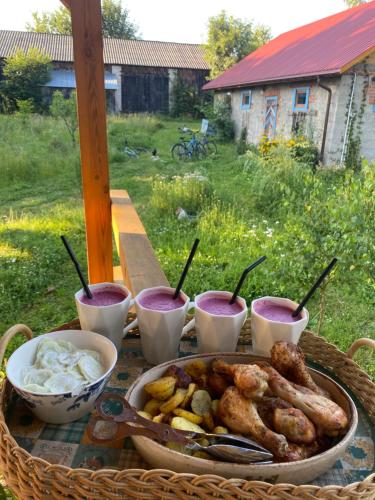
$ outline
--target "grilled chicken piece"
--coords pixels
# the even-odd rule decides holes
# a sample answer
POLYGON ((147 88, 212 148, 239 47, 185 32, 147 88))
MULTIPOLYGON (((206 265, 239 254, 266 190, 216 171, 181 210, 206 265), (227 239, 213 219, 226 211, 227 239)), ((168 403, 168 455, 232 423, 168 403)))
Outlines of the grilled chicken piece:
POLYGON ((231 365, 220 359, 213 360, 212 367, 213 371, 224 375, 228 375, 233 378, 234 383, 237 388, 245 398, 254 399, 261 399, 268 387, 267 381, 269 376, 258 366, 254 364, 235 364, 231 365))
POLYGON ((305 357, 303 352, 299 346, 285 341, 280 341, 275 343, 271 350, 271 364, 280 374, 290 381, 310 389, 316 393, 329 398, 330 396, 327 392, 318 386, 313 380, 305 363, 305 357))
POLYGON ((255 440, 279 458, 283 458, 287 455, 288 449, 288 443, 285 436, 275 433, 265 426, 257 411, 256 403, 244 397, 236 387, 230 386, 224 393, 219 402, 218 411, 219 416, 226 426, 233 432, 252 436, 255 440))
POLYGON ((268 383, 270 388, 275 395, 287 401, 297 408, 303 411, 306 416, 321 430, 328 435, 333 436, 339 435, 344 431, 348 424, 348 419, 346 414, 342 408, 332 401, 320 395, 307 393, 298 390, 273 368, 265 366, 261 368, 268 374, 269 378, 268 383))
POLYGON ((274 429, 273 421, 273 417, 275 409, 278 408, 285 409, 294 407, 291 404, 281 399, 282 398, 274 397, 264 396, 261 400, 257 401, 257 409, 260 416, 263 421, 268 428, 274 429))
POLYGON ((290 441, 297 444, 312 444, 316 439, 316 430, 314 424, 309 419, 301 410, 294 408, 285 408, 287 409, 275 408, 273 416, 273 425, 276 432, 282 434, 290 441))

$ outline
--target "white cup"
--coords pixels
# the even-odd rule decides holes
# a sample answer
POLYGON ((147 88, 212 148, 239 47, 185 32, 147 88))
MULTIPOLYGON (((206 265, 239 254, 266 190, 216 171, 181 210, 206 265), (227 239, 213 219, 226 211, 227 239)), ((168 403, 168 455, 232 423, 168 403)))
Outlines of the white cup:
POLYGON ((189 308, 189 298, 184 292, 180 291, 180 297, 184 304, 174 309, 166 311, 147 308, 142 305, 141 300, 147 296, 153 295, 159 292, 167 292, 173 295, 176 289, 170 287, 160 286, 142 290, 134 299, 135 309, 136 307, 137 318, 126 327, 124 331, 125 334, 134 327, 138 325, 140 333, 142 351, 145 359, 152 364, 159 364, 177 358, 179 345, 187 312, 189 308))
POLYGON ((99 306, 84 303, 80 300, 85 294, 83 289, 79 290, 75 295, 75 299, 80 322, 82 330, 92 331, 101 334, 111 340, 119 351, 124 333, 124 326, 131 303, 131 293, 125 286, 114 283, 104 282, 88 286, 91 291, 106 289, 113 290, 118 290, 125 295, 124 299, 120 302, 108 305, 99 306))
POLYGON ((292 311, 296 309, 299 304, 286 298, 279 298, 266 296, 253 301, 251 305, 251 324, 253 351, 257 354, 269 357, 271 350, 275 342, 282 341, 287 341, 294 344, 298 344, 299 339, 309 320, 309 312, 304 308, 301 312, 301 319, 297 321, 288 323, 286 322, 276 321, 266 318, 256 311, 258 304, 258 309, 262 302, 266 304, 273 304, 287 308, 292 311))
POLYGON ((241 329, 247 318, 247 307, 246 302, 242 297, 237 297, 236 301, 241 306, 242 310, 238 313, 234 315, 222 315, 214 314, 205 310, 200 307, 200 301, 204 298, 212 297, 225 298, 229 301, 232 296, 232 292, 222 291, 207 291, 195 297, 195 317, 183 328, 183 333, 186 333, 195 327, 197 335, 198 347, 198 353, 221 352, 235 352, 241 329))

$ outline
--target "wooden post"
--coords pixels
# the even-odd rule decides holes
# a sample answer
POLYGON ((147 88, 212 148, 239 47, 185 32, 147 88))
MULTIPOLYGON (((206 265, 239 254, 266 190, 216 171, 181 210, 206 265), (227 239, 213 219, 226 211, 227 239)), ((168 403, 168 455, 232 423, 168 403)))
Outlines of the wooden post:
POLYGON ((106 106, 104 82, 103 44, 102 33, 100 0, 63 0, 64 4, 71 10, 75 73, 76 79, 82 178, 86 228, 87 252, 89 277, 90 283, 113 280, 112 251, 111 210, 109 191, 109 180, 106 123, 106 106))

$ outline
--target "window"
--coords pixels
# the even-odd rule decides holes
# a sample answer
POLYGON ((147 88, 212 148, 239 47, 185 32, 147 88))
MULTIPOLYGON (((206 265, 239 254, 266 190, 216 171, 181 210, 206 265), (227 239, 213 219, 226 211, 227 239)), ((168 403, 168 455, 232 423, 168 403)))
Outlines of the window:
POLYGON ((244 110, 246 110, 250 109, 251 105, 251 91, 249 90, 247 91, 245 91, 241 92, 241 97, 240 108, 244 110))
POLYGON ((294 89, 293 102, 293 111, 301 112, 301 111, 305 112, 308 110, 309 104, 309 97, 310 89, 309 87, 305 87, 303 88, 298 88, 294 89))

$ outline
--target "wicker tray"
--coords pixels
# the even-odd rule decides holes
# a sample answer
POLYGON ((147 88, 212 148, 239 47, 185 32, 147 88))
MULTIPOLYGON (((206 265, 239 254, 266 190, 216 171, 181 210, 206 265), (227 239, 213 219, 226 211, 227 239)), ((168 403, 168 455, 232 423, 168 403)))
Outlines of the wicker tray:
MULTIPOLYGON (((19 446, 11 434, 5 420, 5 415, 12 392, 10 384, 5 380, 0 389, 0 465, 4 480, 17 496, 23 500, 55 498, 90 499, 130 499, 221 498, 226 500, 235 499, 310 499, 314 498, 335 499, 375 499, 375 474, 368 476, 365 480, 345 486, 332 485, 321 487, 314 485, 271 484, 260 481, 249 481, 238 479, 226 479, 212 475, 199 476, 187 473, 177 473, 166 470, 123 469, 125 470, 101 469, 94 472, 88 469, 75 469, 61 465, 52 464, 40 458, 35 457, 19 446)), ((353 392, 365 409, 371 421, 375 424, 375 386, 365 372, 351 359, 359 347, 366 345, 375 349, 375 342, 369 339, 361 339, 355 342, 347 354, 343 353, 320 337, 315 336, 310 332, 303 332, 300 344, 309 359, 332 371, 353 392)), ((18 332, 24 333, 27 338, 31 338, 32 332, 24 325, 15 325, 3 337, 0 342, 0 360, 2 360, 6 346, 11 338, 18 332)), ((251 341, 250 322, 246 322, 241 335, 240 344, 251 341)), ((58 329, 76 328, 79 324, 76 320, 58 329)))

